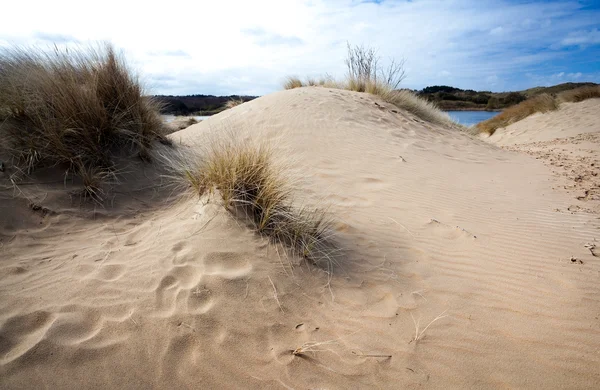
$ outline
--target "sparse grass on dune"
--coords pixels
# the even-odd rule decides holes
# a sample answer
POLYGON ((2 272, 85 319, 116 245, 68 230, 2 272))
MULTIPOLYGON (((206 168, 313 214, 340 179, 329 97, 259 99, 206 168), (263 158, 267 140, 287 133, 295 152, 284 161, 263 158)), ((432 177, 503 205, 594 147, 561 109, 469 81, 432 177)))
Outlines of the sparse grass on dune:
POLYGON ((392 60, 387 68, 380 67, 379 58, 374 50, 360 46, 348 46, 348 54, 345 61, 348 71, 346 79, 339 82, 328 76, 316 82, 313 78, 308 78, 306 84, 296 77, 288 77, 284 85, 285 90, 307 86, 321 86, 329 88, 343 89, 358 92, 363 92, 378 96, 385 101, 411 113, 424 120, 433 123, 458 128, 463 128, 449 116, 440 110, 432 103, 420 98, 410 91, 397 89, 400 84, 405 77, 404 60, 396 62, 392 60))
POLYGON ((411 113, 422 120, 432 123, 453 127, 461 128, 462 126, 453 121, 451 117, 446 113, 438 109, 435 104, 419 97, 409 90, 402 90, 398 91, 392 91, 381 97, 386 101, 402 109, 411 113))
POLYGON ((155 141, 167 142, 163 135, 163 126, 157 102, 146 96, 137 76, 131 72, 124 61, 109 44, 95 48, 46 51, 33 48, 3 48, 0 52, 0 146, 13 157, 23 171, 30 172, 41 166, 63 166, 68 174, 81 177, 84 181, 85 193, 97 199, 102 195, 101 184, 115 178, 117 173, 113 163, 116 156, 135 155, 145 160, 150 158, 149 151, 155 141))
POLYGON ((226 109, 230 109, 244 103, 244 100, 242 99, 231 99, 226 102, 225 107, 226 109))
POLYGON ((535 113, 540 112, 542 113, 556 110, 559 106, 559 104, 555 98, 547 94, 541 94, 526 100, 514 106, 509 107, 494 117, 485 121, 481 122, 476 125, 475 130, 479 132, 491 135, 499 128, 505 127, 513 123, 521 120, 535 113))
POLYGON ((284 82, 284 89, 288 90, 289 89, 299 88, 305 86, 301 80, 297 77, 293 76, 288 76, 284 82))
POLYGON ((186 157, 180 158, 178 163, 169 163, 176 168, 175 175, 187 182, 196 195, 217 195, 222 201, 225 208, 237 215, 244 217, 258 233, 286 246, 293 253, 318 264, 325 261, 327 268, 331 267, 333 248, 331 244, 332 223, 325 211, 306 207, 295 207, 292 203, 292 187, 290 181, 283 168, 273 160, 271 150, 267 147, 227 140, 209 142, 209 147, 202 153, 201 157, 193 158, 186 157))
POLYGON ((562 102, 579 102, 593 98, 600 98, 600 86, 586 86, 560 92, 556 97, 548 94, 544 94, 536 95, 514 106, 509 107, 496 116, 478 124, 472 129, 476 133, 485 133, 490 135, 494 134, 497 129, 506 127, 531 115, 538 112, 542 113, 557 110, 562 102))
POLYGON ((600 85, 595 86, 590 86, 578 88, 561 92, 557 95, 557 99, 561 102, 580 102, 588 99, 595 98, 600 98, 600 85))

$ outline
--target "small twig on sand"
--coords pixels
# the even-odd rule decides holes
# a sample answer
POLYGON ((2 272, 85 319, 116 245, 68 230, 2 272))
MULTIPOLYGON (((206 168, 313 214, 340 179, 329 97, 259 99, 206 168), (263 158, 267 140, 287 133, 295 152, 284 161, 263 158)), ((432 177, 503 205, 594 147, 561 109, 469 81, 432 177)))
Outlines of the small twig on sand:
POLYGON ((195 331, 195 328, 192 326, 183 322, 181 322, 177 325, 180 326, 184 326, 195 331))
POLYGON ((337 340, 341 340, 345 337, 349 337, 361 331, 359 330, 344 336, 340 337, 336 339, 329 340, 321 342, 307 342, 303 344, 299 347, 292 351, 291 351, 293 355, 297 356, 301 356, 308 352, 335 352, 331 350, 323 349, 317 349, 318 346, 335 344, 339 341, 337 340))
POLYGON ((397 224, 403 228, 414 238, 414 235, 411 233, 409 229, 408 229, 403 225, 398 222, 392 218, 390 217, 388 217, 389 219, 397 224))
POLYGON ((596 248, 596 244, 594 243, 587 243, 587 244, 583 246, 588 249, 594 257, 599 257, 599 255, 595 253, 596 248))
POLYGON ((279 300, 278 297, 277 291, 275 285, 269 275, 268 278, 273 288, 273 294, 274 298, 277 302, 280 309, 283 313, 285 313, 284 309, 283 309, 279 300))
POLYGON ((363 353, 358 354, 354 352, 351 352, 357 356, 361 357, 376 358, 391 358, 392 356, 393 355, 377 354, 361 354, 363 353))
POLYGON ((425 290, 417 290, 419 291, 415 291, 410 294, 415 295, 417 295, 424 299, 426 302, 427 300, 421 293, 421 292, 425 292, 425 290))
POLYGON ((410 343, 414 341, 417 342, 423 338, 427 329, 435 322, 443 318, 447 317, 448 316, 443 314, 445 314, 447 310, 443 312, 435 318, 422 330, 419 329, 420 319, 420 318, 416 322, 414 317, 411 312, 411 317, 413 321, 415 328, 415 336, 408 342, 410 343))
POLYGON ((465 229, 460 227, 461 226, 456 225, 458 226, 455 227, 470 235, 474 238, 476 238, 478 237, 465 229))

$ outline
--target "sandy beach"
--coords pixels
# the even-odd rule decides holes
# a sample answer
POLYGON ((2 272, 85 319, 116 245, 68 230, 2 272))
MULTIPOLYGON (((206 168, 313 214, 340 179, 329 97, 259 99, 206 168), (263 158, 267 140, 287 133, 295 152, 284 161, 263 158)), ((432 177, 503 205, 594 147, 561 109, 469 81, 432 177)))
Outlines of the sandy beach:
POLYGON ((485 139, 423 121, 369 94, 312 86, 273 93, 221 113, 169 136, 180 147, 196 148, 209 138, 232 132, 241 140, 267 142, 296 178, 295 203, 324 206, 335 219, 336 242, 340 249, 332 272, 296 259, 247 228, 217 203, 190 196, 174 196, 168 186, 161 186, 160 173, 143 167, 118 187, 111 207, 84 206, 68 198, 63 183, 22 185, 18 192, 0 172, 0 387, 7 389, 58 388, 267 388, 271 389, 526 388, 592 389, 600 384, 600 260, 598 188, 599 99, 567 104, 552 113, 531 116, 485 139))

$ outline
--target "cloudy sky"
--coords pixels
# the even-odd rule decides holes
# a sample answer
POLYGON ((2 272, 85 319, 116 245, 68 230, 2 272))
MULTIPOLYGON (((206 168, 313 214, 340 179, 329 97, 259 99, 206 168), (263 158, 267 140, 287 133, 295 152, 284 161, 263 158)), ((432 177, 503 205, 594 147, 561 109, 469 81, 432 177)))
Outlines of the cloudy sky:
POLYGON ((129 61, 142 75, 152 92, 159 94, 238 94, 261 95, 280 89, 286 75, 317 76, 327 74, 343 77, 346 42, 366 45, 377 49, 382 58, 405 58, 407 74, 403 87, 420 89, 426 86, 443 84, 472 89, 498 91, 515 90, 570 81, 600 81, 600 0, 380 0, 374 1, 332 0, 205 0, 152 1, 105 0, 91 2, 67 0, 9 1, 2 6, 3 18, 0 28, 0 45, 32 45, 47 47, 52 45, 85 44, 101 40, 109 41, 126 54, 129 61))

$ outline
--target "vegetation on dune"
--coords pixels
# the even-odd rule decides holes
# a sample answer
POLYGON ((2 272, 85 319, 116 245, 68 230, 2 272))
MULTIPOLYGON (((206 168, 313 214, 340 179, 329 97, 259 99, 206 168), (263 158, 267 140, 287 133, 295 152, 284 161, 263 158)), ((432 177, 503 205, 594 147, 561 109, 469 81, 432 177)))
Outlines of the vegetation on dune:
POLYGON ((480 110, 484 111, 501 110, 517 104, 531 97, 546 93, 547 94, 555 95, 561 92, 586 86, 597 86, 593 83, 564 83, 550 87, 538 87, 516 92, 498 92, 465 90, 449 86, 441 85, 429 86, 421 90, 416 92, 418 96, 436 104, 441 110, 480 110))
POLYGON ((508 108, 496 116, 480 123, 475 126, 474 130, 478 133, 485 133, 492 135, 497 129, 505 127, 538 112, 544 113, 558 109, 561 103, 566 102, 579 102, 593 98, 600 98, 600 85, 592 85, 568 90, 564 90, 555 96, 548 94, 542 94, 536 95, 514 106, 508 108))
POLYGON ((283 86, 286 90, 290 89, 299 88, 307 85, 308 84, 304 84, 298 77, 294 76, 290 76, 285 79, 283 86))
POLYGON ((552 111, 558 109, 559 105, 555 98, 547 94, 543 94, 535 96, 505 110, 496 116, 485 121, 481 122, 476 125, 476 131, 485 133, 492 135, 499 128, 505 127, 513 123, 521 120, 535 113, 552 111))
POLYGON ((323 210, 306 208, 297 208, 292 205, 292 190, 289 179, 281 165, 274 162, 271 151, 268 147, 260 146, 228 140, 219 142, 209 142, 209 147, 196 158, 182 157, 168 164, 176 167, 175 176, 184 180, 196 195, 218 195, 227 209, 245 218, 258 233, 286 246, 292 253, 317 263, 326 260, 328 268, 332 258, 331 231, 331 221, 323 210))
POLYGON ((157 101, 145 95, 137 76, 130 71, 125 62, 108 43, 94 48, 46 51, 33 48, 0 48, 0 146, 14 157, 17 165, 26 173, 42 166, 60 166, 65 168, 67 175, 82 177, 86 194, 96 199, 102 198, 102 184, 116 177, 117 172, 114 162, 116 156, 135 155, 145 160, 150 158, 149 151, 156 140, 167 143, 157 101))
POLYGON ((310 78, 305 83, 297 77, 288 77, 283 85, 285 89, 290 89, 308 86, 321 86, 331 88, 344 89, 352 91, 369 93, 377 96, 401 109, 405 110, 424 120, 438 124, 455 127, 462 127, 453 121, 449 115, 439 110, 435 104, 422 99, 411 91, 397 89, 406 76, 404 68, 404 60, 397 61, 392 59, 386 67, 382 67, 380 58, 373 49, 360 46, 352 46, 348 44, 348 49, 346 61, 347 73, 345 80, 338 82, 328 75, 317 82, 310 78))
POLYGON ((569 90, 564 91, 558 94, 557 99, 561 102, 580 102, 588 99, 595 98, 600 98, 600 84, 595 86, 590 86, 569 90))
POLYGON ((245 101, 242 99, 241 98, 237 99, 233 98, 235 99, 228 100, 225 105, 226 109, 229 109, 235 107, 244 103, 245 101))

